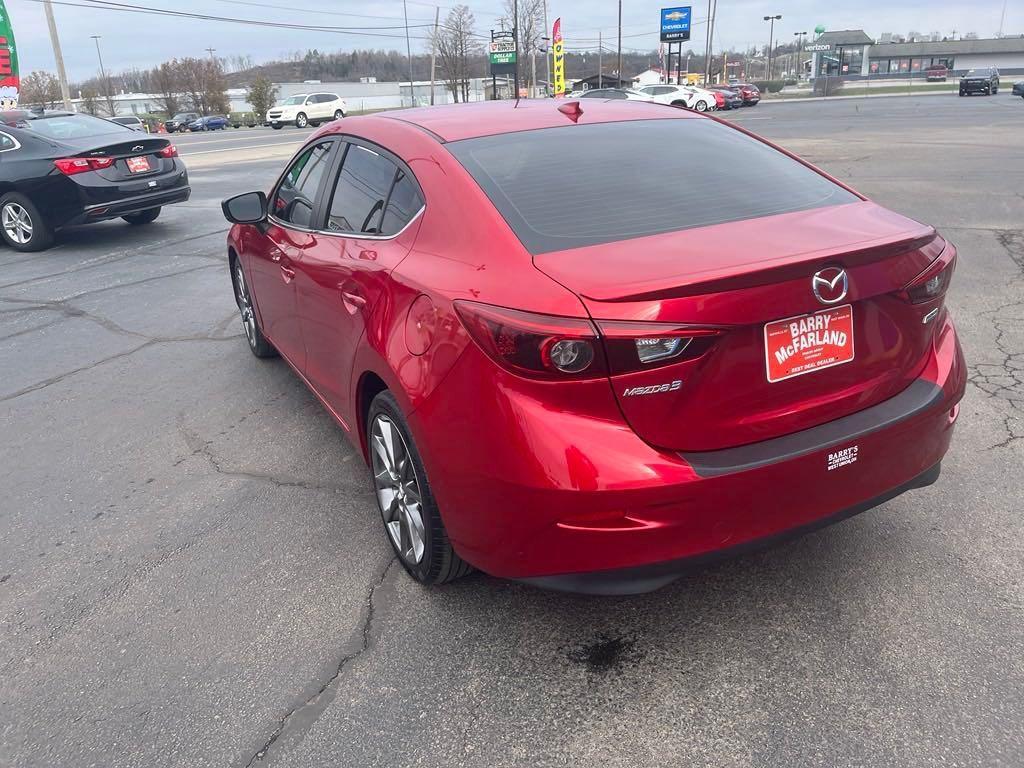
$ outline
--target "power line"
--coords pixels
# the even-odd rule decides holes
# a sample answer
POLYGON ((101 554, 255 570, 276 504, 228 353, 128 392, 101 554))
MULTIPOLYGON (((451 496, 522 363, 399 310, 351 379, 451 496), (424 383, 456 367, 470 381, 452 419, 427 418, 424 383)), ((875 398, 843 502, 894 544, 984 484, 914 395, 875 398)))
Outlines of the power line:
MULTIPOLYGON (((85 2, 73 2, 69 0, 50 0, 54 5, 141 14, 241 24, 251 26, 362 36, 402 39, 406 35, 375 32, 369 30, 404 30, 404 25, 392 27, 388 26, 370 27, 342 27, 322 25, 311 25, 240 18, 158 8, 114 2, 110 0, 85 0, 85 2)), ((410 27, 415 28, 433 27, 432 24, 423 24, 410 27)), ((47 0, 28 0, 30 2, 43 3, 47 0)), ((417 40, 428 40, 424 36, 417 40)))

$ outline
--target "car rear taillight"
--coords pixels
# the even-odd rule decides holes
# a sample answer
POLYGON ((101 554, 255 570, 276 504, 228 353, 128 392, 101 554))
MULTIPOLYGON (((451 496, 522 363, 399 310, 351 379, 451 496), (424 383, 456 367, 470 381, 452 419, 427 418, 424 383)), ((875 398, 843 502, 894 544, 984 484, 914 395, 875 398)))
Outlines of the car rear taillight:
POLYGON ((55 166, 64 174, 69 176, 96 170, 102 170, 111 167, 114 162, 114 158, 102 157, 96 157, 94 158, 68 158, 58 159, 54 161, 55 166))
POLYGON ((955 269, 957 256, 955 247, 948 243, 945 248, 934 262, 912 281, 902 292, 905 298, 915 304, 927 302, 942 297, 948 289, 955 269))
POLYGON ((703 355, 723 333, 724 329, 669 323, 655 323, 600 320, 596 326, 589 319, 544 315, 466 301, 455 301, 455 309, 470 335, 488 356, 509 370, 527 376, 551 379, 585 379, 644 370, 693 359, 703 355))
POLYGON ((607 352, 608 368, 612 374, 617 374, 649 369, 693 359, 702 356, 724 332, 723 329, 672 323, 609 321, 600 320, 597 324, 607 352))
POLYGON ((573 379, 592 378, 604 375, 606 370, 595 327, 588 319, 544 315, 466 301, 455 301, 455 309, 467 331, 488 356, 504 367, 516 373, 538 378, 573 379))
POLYGON ((178 151, 175 145, 170 144, 158 152, 158 155, 164 158, 171 158, 178 157, 178 151))

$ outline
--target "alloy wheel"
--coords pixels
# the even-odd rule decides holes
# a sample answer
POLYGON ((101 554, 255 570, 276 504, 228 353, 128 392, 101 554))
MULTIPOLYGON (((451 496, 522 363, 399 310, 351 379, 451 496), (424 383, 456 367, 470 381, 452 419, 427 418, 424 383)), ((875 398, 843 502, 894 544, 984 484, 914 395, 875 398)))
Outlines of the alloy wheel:
POLYGON ((31 217, 26 209, 18 203, 12 202, 5 205, 0 213, 0 222, 11 240, 21 245, 27 244, 33 238, 33 225, 31 217))
POLYGON ((708 109, 704 101, 698 101, 695 106, 696 110, 700 112, 704 112, 708 109))
POLYGON ((235 271, 236 277, 236 297, 240 312, 246 337, 251 347, 256 348, 256 322, 242 268, 240 263, 236 263, 235 271))
POLYGON ((390 418, 383 414, 378 414, 374 419, 370 434, 372 467, 376 492, 385 526, 396 550, 407 565, 416 566, 423 560, 426 544, 426 535, 423 517, 422 496, 412 457, 402 433, 390 418))

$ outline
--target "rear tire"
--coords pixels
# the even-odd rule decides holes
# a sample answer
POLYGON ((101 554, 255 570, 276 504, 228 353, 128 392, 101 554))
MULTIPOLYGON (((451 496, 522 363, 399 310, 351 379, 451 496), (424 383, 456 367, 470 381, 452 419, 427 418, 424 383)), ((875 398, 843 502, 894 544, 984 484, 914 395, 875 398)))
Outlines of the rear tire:
POLYGON ((708 111, 708 107, 706 103, 702 100, 698 100, 693 107, 699 112, 704 112, 708 111))
POLYGON ((367 419, 367 441, 374 478, 375 493, 385 527, 385 533, 403 567, 418 582, 430 585, 445 583, 469 574, 473 567, 462 560, 452 547, 428 481, 427 476, 406 420, 392 394, 384 390, 371 403, 367 419))
POLYGON ((277 351, 263 334, 256 316, 240 260, 236 256, 231 263, 233 284, 236 302, 240 312, 243 324, 243 328, 251 351, 256 358, 268 358, 277 356, 277 351))
POLYGON ((307 127, 308 123, 309 123, 308 118, 304 113, 299 113, 295 119, 295 123, 296 127, 301 129, 307 127))
POLYGON ((335 111, 334 116, 334 120, 338 120, 343 119, 345 115, 341 109, 335 111))
POLYGON ((10 192, 0 198, 0 235, 8 246, 22 252, 36 252, 45 250, 52 246, 55 239, 53 230, 30 199, 20 193, 10 192))
POLYGON ((156 207, 136 213, 126 215, 121 218, 132 226, 139 226, 151 223, 157 219, 161 212, 161 207, 156 207))
POLYGON ((283 127, 283 125, 279 123, 277 124, 272 124, 273 131, 274 130, 281 130, 283 127))

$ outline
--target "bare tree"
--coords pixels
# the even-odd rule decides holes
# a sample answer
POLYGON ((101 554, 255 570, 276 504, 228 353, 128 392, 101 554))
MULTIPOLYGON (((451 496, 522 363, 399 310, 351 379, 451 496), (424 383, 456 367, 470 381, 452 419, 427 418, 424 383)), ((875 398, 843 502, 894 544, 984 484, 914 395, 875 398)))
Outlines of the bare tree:
POLYGON ((93 88, 87 87, 81 91, 81 111, 93 116, 97 116, 98 112, 97 93, 93 88))
POLYGON ((179 61, 177 59, 161 64, 152 70, 150 76, 153 92, 158 95, 158 102, 161 110, 171 116, 175 115, 180 111, 181 103, 181 80, 179 68, 179 61))
MULTIPOLYGON (((544 0, 518 0, 518 42, 517 59, 519 63, 520 73, 524 72, 524 66, 528 58, 539 50, 541 39, 545 34, 544 21, 544 0)), ((514 0, 504 0, 504 8, 507 19, 514 19, 514 0)), ((536 87, 535 72, 531 74, 530 83, 532 87, 536 87)))
POLYGON ((182 92, 195 110, 204 115, 215 113, 226 114, 229 110, 229 101, 226 91, 226 81, 221 64, 218 60, 186 58, 177 62, 182 92))
POLYGON ((469 100, 470 58, 480 53, 481 45, 475 31, 475 19, 471 10, 465 5, 456 5, 449 12, 444 22, 432 34, 446 85, 453 95, 455 102, 469 100))
POLYGON ((27 106, 33 106, 45 109, 53 109, 62 99, 59 81, 53 74, 45 71, 34 71, 21 79, 20 96, 21 103, 27 106))

